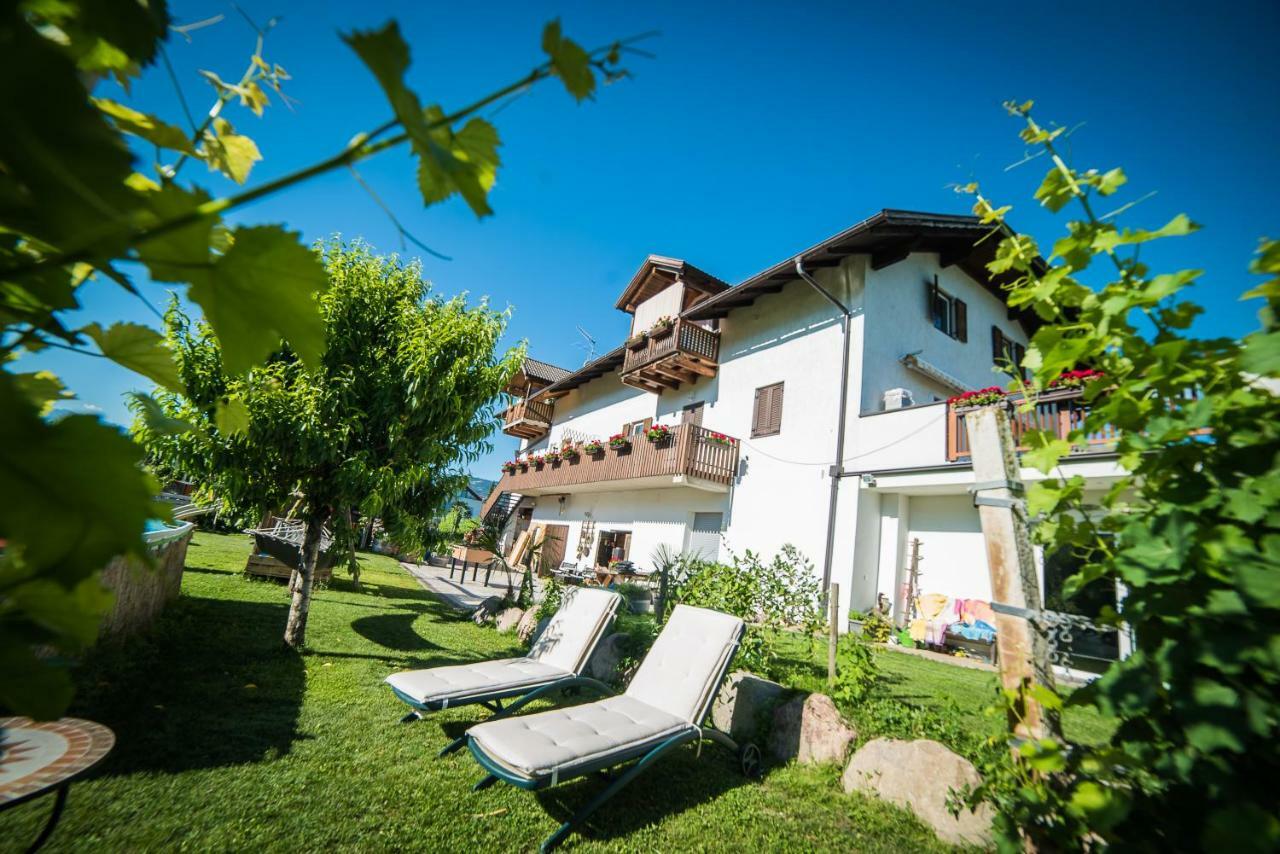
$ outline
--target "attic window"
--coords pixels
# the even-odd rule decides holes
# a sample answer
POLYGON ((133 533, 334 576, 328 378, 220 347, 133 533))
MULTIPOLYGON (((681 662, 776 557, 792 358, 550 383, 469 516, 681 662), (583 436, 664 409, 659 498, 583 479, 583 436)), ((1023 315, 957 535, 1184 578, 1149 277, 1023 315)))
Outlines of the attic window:
POLYGON ((941 289, 935 276, 931 282, 927 282, 927 308, 929 321, 934 327, 960 342, 967 342, 967 306, 963 301, 941 289))

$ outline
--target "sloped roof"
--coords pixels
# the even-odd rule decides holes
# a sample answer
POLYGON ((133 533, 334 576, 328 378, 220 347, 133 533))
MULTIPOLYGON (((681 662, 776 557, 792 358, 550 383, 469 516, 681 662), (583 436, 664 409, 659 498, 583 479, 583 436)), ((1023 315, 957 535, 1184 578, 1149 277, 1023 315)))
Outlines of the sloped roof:
POLYGON ((614 370, 622 365, 625 353, 625 345, 619 347, 592 361, 536 393, 534 397, 538 399, 561 396, 571 390, 614 370))
POLYGON ((679 279, 697 290, 710 294, 718 293, 731 287, 726 282, 681 259, 650 254, 637 271, 614 305, 620 310, 631 311, 635 305, 659 289, 679 279), (654 286, 655 279, 663 284, 654 286))
POLYGON ((540 381, 550 384, 569 376, 571 372, 567 370, 536 359, 526 357, 523 366, 523 373, 531 379, 540 381))

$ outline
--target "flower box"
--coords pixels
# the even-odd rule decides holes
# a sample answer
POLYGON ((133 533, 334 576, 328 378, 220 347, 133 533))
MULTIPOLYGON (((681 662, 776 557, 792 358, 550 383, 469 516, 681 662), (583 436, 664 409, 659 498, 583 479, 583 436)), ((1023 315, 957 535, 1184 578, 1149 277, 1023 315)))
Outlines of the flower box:
POLYGON ((560 455, 565 461, 574 462, 580 457, 580 452, 577 446, 565 446, 560 450, 560 455))
POLYGON ((1083 370, 1066 371, 1048 384, 1048 389, 1052 390, 1061 389, 1071 389, 1082 388, 1086 385, 1105 376, 1104 372, 1091 369, 1081 369, 1083 370))
POLYGON ((704 438, 707 443, 717 444, 727 446, 732 446, 737 443, 735 439, 724 434, 716 432, 711 432, 704 438))
POLYGON ((616 451, 627 449, 631 446, 631 439, 625 434, 619 434, 612 435, 608 440, 609 446, 616 451))
POLYGON ((508 461, 501 464, 501 469, 504 474, 514 474, 517 470, 517 463, 514 461, 508 461))
POLYGON ((655 339, 664 337, 670 333, 674 326, 674 320, 670 317, 665 316, 660 318, 651 326, 647 332, 648 336, 655 339))
POLYGON ((981 389, 968 391, 962 394, 954 396, 948 400, 948 404, 958 408, 972 408, 1004 402, 1009 393, 997 386, 993 386, 981 389))
POLYGON ((641 349, 645 346, 647 339, 647 334, 642 332, 626 340, 625 345, 628 349, 635 350, 641 349))
POLYGON ((541 455, 537 455, 530 458, 530 462, 536 470, 543 468, 545 461, 544 457, 541 455))
POLYGON ((517 463, 519 470, 523 472, 528 471, 529 467, 529 460, 522 460, 517 463))
POLYGON ((545 462, 554 465, 560 464, 561 458, 561 453, 557 451, 553 450, 546 453, 543 458, 545 462))
POLYGON ((646 437, 649 442, 656 444, 669 442, 674 432, 666 425, 652 425, 646 432, 646 437))
POLYGON ((594 456, 603 452, 603 446, 601 442, 597 440, 590 440, 582 444, 581 448, 584 453, 594 456))

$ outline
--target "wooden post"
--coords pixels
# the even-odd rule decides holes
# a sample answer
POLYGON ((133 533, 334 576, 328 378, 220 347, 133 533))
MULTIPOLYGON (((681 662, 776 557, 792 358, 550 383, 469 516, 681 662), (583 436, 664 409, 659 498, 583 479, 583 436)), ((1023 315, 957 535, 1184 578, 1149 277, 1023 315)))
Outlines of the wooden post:
MULTIPOLYGON (((1006 506, 978 505, 978 510, 987 552, 993 601, 1024 610, 1039 611, 1042 605, 1031 540, 1025 514, 1006 506)), ((977 496, 1001 500, 1022 499, 1019 464, 1007 410, 1003 405, 984 407, 965 414, 977 496)), ((995 612, 1000 673, 1003 687, 1015 692, 1037 684, 1054 688, 1047 640, 1034 624, 1022 617, 995 612)), ((1022 690, 1023 703, 1018 716, 1011 712, 1010 725, 1015 735, 1024 738, 1040 738, 1061 733, 1057 713, 1047 712, 1026 692, 1022 690)))
POLYGON ((829 687, 834 687, 836 682, 837 670, 836 666, 838 641, 839 589, 838 583, 831 583, 829 591, 828 602, 829 625, 828 666, 828 679, 829 687))

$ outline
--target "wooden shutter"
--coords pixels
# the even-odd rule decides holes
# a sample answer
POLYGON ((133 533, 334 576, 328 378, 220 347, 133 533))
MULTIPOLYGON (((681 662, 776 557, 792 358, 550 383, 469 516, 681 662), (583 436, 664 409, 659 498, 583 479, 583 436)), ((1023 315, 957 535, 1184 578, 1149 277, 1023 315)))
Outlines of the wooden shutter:
POLYGON ((783 382, 756 389, 753 413, 752 438, 775 435, 779 433, 781 424, 783 403, 783 382))
POLYGON ((965 303, 958 298, 954 298, 954 324, 953 337, 963 343, 967 343, 967 307, 965 303))

